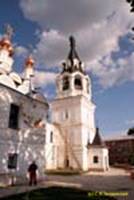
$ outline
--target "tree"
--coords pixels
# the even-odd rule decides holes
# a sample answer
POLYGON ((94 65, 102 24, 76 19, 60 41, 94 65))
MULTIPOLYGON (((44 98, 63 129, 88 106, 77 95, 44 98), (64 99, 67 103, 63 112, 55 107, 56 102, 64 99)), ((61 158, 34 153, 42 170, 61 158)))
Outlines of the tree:
POLYGON ((131 153, 128 158, 128 161, 130 165, 134 165, 134 154, 132 153, 131 153))
POLYGON ((134 0, 126 0, 127 2, 128 3, 129 3, 131 8, 130 11, 130 12, 134 12, 134 0))
POLYGON ((133 127, 129 129, 127 133, 127 135, 134 135, 134 127, 133 127))

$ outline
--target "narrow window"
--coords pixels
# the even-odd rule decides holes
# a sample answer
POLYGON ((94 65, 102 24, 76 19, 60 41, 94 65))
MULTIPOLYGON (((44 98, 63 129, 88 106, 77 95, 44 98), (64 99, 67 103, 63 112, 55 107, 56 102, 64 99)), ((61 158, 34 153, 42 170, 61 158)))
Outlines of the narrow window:
POLYGON ((68 90, 69 88, 69 78, 67 76, 63 78, 63 90, 68 90))
POLYGON ((93 159, 93 163, 98 163, 99 162, 98 157, 99 156, 94 156, 93 159))
POLYGON ((9 122, 9 128, 16 129, 18 129, 18 123, 19 119, 18 121, 19 117, 19 106, 14 104, 11 104, 10 107, 9 122))
POLYGON ((46 144, 46 133, 44 136, 44 144, 46 144))
POLYGON ((70 159, 66 158, 65 163, 65 168, 69 168, 70 162, 69 164, 69 160, 70 159))
POLYGON ((53 143, 53 132, 51 130, 50 135, 50 143, 53 143))
POLYGON ((17 167, 17 160, 18 154, 16 153, 9 153, 8 156, 8 169, 16 169, 17 167))
POLYGON ((65 114, 65 119, 68 119, 68 111, 66 111, 65 114))
POLYGON ((87 79, 87 93, 89 93, 89 81, 87 79))

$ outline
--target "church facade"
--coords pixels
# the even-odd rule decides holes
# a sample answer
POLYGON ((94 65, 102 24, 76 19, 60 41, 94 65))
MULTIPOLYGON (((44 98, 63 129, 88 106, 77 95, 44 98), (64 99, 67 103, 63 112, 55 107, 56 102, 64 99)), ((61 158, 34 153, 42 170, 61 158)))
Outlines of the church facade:
POLYGON ((56 96, 50 104, 41 92, 36 91, 32 81, 34 77, 34 60, 31 55, 26 59, 24 69, 23 77, 13 71, 13 57, 14 49, 11 42, 11 38, 6 33, 0 41, 0 125, 0 173, 7 173, 13 170, 17 173, 22 175, 26 174, 28 166, 31 161, 36 160, 39 167, 40 174, 43 174, 45 170, 56 170, 65 169, 86 171, 91 170, 108 170, 109 166, 108 150, 101 139, 99 132, 99 129, 96 129, 94 116, 95 114, 95 106, 92 100, 92 96, 91 81, 84 68, 84 64, 79 57, 76 50, 74 37, 70 36, 70 50, 67 58, 63 65, 62 70, 58 75, 56 79, 56 96), (48 119, 49 111, 51 111, 50 121, 48 119))

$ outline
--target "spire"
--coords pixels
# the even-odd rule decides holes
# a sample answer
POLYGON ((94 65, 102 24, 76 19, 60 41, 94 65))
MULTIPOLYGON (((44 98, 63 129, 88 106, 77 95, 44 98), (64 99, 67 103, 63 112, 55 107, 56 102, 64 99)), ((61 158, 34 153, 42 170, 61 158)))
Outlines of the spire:
POLYGON ((99 132, 99 128, 97 126, 96 131, 96 132, 92 145, 98 145, 103 146, 104 144, 102 140, 99 132))
POLYGON ((5 27, 5 36, 9 39, 11 39, 14 32, 13 28, 10 24, 6 24, 5 27))
POLYGON ((63 67, 63 69, 62 73, 67 72, 72 73, 78 71, 84 74, 85 74, 84 67, 84 63, 82 63, 80 59, 76 50, 76 42, 74 37, 72 36, 70 36, 69 39, 70 44, 70 48, 68 56, 66 61, 62 63, 63 67))
POLYGON ((69 61, 70 60, 72 65, 73 65, 74 59, 78 59, 80 61, 79 57, 76 50, 76 42, 74 37, 72 36, 69 37, 70 45, 70 51, 68 57, 69 61))

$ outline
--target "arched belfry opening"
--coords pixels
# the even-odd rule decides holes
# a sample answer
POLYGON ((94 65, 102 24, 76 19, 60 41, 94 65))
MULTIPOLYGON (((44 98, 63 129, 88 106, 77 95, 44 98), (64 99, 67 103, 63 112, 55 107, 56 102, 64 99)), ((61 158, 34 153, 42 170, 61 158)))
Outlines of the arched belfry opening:
POLYGON ((57 96, 58 98, 62 98, 72 96, 83 95, 87 97, 89 99, 91 99, 91 93, 90 84, 89 86, 90 81, 88 76, 86 73, 84 66, 85 66, 83 62, 81 60, 77 52, 76 45, 75 37, 71 36, 69 38, 70 47, 68 55, 66 59, 62 63, 62 69, 60 73, 57 77, 56 81, 57 85, 57 96))
POLYGON ((62 91, 67 90, 70 88, 69 78, 70 77, 67 76, 63 77, 63 87, 61 88, 64 90, 62 91))
POLYGON ((82 90, 82 80, 80 76, 76 76, 74 80, 74 83, 75 89, 80 90, 82 90))

